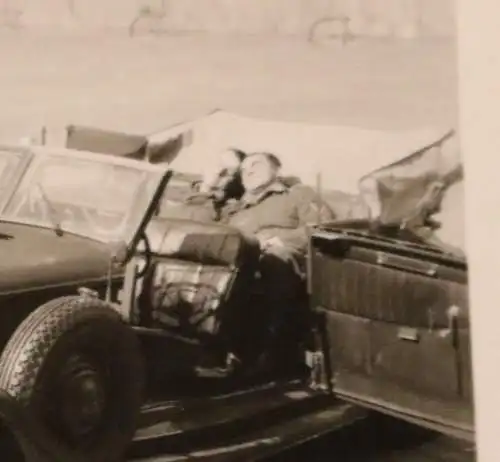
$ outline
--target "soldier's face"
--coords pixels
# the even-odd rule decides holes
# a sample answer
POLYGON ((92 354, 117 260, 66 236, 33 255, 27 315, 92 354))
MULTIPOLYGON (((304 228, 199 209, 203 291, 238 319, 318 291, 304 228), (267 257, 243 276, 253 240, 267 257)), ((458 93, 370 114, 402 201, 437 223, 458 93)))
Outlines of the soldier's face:
POLYGON ((244 189, 248 191, 253 191, 270 183, 277 177, 277 171, 265 155, 255 155, 248 157, 242 162, 241 169, 241 179, 244 189))

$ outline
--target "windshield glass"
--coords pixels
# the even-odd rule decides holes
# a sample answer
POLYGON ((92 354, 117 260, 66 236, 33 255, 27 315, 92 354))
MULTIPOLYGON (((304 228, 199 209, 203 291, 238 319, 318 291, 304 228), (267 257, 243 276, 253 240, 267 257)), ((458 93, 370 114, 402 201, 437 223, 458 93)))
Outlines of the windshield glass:
POLYGON ((16 151, 0 150, 0 210, 2 209, 9 197, 12 190, 15 185, 21 169, 24 163, 25 157, 22 152, 16 151))
POLYGON ((105 242, 128 241, 136 231, 140 221, 164 173, 162 169, 143 162, 120 159, 96 154, 79 153, 70 151, 59 152, 41 151, 17 153, 18 163, 13 153, 0 153, 0 179, 9 178, 10 182, 0 193, 1 218, 5 221, 22 223, 54 229, 59 232, 68 232, 105 242), (15 168, 21 169, 16 176, 15 168))

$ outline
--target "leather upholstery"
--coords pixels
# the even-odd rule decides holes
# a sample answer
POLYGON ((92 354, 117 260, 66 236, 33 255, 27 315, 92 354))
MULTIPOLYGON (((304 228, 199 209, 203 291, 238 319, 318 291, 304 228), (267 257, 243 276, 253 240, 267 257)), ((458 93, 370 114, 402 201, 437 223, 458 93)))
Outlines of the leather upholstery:
POLYGON ((193 337, 213 336, 218 334, 222 321, 229 316, 246 315, 245 290, 248 294, 248 283, 253 280, 259 255, 259 247, 255 240, 247 238, 232 228, 220 225, 190 222, 186 220, 159 220, 151 224, 148 230, 153 258, 152 265, 145 278, 140 300, 142 324, 171 329, 182 335, 193 337))
POLYGON ((235 228, 225 225, 213 223, 204 223, 181 219, 154 219, 147 228, 147 234, 153 255, 157 257, 165 257, 207 264, 229 266, 238 266, 246 260, 258 257, 259 253, 259 244, 254 237, 244 235, 235 228))

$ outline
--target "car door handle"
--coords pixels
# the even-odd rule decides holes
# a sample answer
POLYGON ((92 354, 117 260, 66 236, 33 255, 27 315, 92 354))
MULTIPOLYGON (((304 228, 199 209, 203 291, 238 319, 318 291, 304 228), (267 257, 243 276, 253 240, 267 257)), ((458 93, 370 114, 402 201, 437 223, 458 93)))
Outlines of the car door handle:
POLYGON ((402 257, 388 254, 383 252, 378 252, 376 261, 378 265, 407 272, 411 272, 428 276, 436 276, 438 268, 438 264, 431 264, 413 259, 413 258, 402 257))
POLYGON ((399 327, 397 335, 400 340, 408 341, 417 343, 420 341, 420 337, 418 329, 416 328, 409 327, 405 326, 400 326, 402 327, 399 327))

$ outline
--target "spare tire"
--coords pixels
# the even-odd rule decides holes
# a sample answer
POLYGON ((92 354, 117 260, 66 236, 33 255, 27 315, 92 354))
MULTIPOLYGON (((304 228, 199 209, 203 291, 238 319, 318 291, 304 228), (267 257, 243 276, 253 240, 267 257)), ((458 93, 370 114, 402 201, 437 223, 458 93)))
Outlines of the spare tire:
POLYGON ((134 436, 141 405, 144 380, 144 371, 140 346, 135 334, 107 304, 96 298, 88 296, 75 296, 56 299, 41 306, 29 315, 11 337, 0 358, 0 389, 4 389, 41 423, 48 437, 62 446, 63 452, 94 462, 114 462, 120 460, 134 436))

